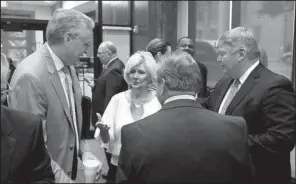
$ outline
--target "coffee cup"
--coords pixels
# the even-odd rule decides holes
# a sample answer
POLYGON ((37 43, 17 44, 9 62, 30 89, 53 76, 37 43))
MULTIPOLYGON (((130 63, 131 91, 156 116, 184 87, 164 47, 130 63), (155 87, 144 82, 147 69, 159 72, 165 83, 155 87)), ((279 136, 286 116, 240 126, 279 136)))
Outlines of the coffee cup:
POLYGON ((83 160, 84 169, 85 181, 87 183, 94 183, 96 179, 97 173, 100 171, 102 163, 99 161, 95 159, 87 159, 83 160))

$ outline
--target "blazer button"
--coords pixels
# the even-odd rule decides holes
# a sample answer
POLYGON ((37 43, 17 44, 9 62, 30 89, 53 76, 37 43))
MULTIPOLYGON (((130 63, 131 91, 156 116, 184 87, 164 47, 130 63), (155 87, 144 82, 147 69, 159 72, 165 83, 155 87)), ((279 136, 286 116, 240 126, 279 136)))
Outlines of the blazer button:
POLYGON ((70 177, 72 173, 72 172, 70 169, 67 173, 70 177))
POLYGON ((75 145, 70 145, 70 150, 73 150, 74 146, 75 145))

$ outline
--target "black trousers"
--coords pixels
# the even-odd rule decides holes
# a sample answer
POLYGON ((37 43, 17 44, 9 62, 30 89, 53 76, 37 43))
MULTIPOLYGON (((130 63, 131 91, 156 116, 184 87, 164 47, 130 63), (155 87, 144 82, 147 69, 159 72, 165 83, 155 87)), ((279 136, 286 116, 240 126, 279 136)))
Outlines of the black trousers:
POLYGON ((105 151, 107 161, 109 166, 109 170, 107 176, 107 183, 115 183, 116 179, 116 176, 117 166, 116 166, 111 163, 111 159, 112 155, 110 153, 106 152, 106 149, 104 149, 105 151))

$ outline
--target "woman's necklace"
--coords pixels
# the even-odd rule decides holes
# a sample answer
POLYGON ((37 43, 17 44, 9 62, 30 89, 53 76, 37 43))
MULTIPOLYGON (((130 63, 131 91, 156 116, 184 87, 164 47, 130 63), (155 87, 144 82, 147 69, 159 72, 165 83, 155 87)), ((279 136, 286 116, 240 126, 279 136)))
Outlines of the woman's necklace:
POLYGON ((135 121, 139 120, 143 115, 144 113, 144 108, 143 104, 145 103, 148 96, 150 92, 149 90, 145 98, 146 99, 139 104, 137 104, 136 105, 135 100, 134 98, 131 98, 131 102, 130 109, 132 117, 134 120, 135 121))

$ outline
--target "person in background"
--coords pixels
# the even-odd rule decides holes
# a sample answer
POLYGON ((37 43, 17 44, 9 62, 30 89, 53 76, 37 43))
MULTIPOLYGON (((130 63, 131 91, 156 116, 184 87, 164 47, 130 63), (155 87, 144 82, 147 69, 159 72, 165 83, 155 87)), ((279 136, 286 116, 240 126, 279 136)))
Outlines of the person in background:
POLYGON ((157 65, 157 80, 156 85, 157 97, 159 101, 163 106, 161 110, 145 118, 122 127, 121 136, 122 143, 117 172, 116 182, 121 183, 210 183, 244 183, 249 184, 252 180, 252 168, 247 141, 247 128, 244 119, 240 117, 234 117, 221 115, 205 109, 195 99, 196 93, 196 89, 200 89, 202 80, 198 65, 191 55, 185 52, 176 51, 165 55, 157 65))
POLYGON ((159 62, 163 54, 168 53, 172 51, 171 46, 170 44, 162 39, 158 38, 154 38, 156 39, 151 40, 148 44, 146 48, 146 51, 150 52, 154 58, 156 62, 159 62))
POLYGON ((225 75, 216 85, 209 99, 208 106, 210 110, 227 115, 243 117, 247 123, 249 136, 248 141, 255 170, 255 176, 256 184, 288 184, 291 176, 290 153, 295 145, 296 139, 296 94, 293 88, 290 80, 269 70, 261 64, 258 45, 253 32, 243 27, 237 27, 222 34, 218 40, 218 56, 217 60, 221 63, 225 75))
MULTIPOLYGON (((15 184, 24 183, 55 183, 55 178, 51 166, 51 159, 44 144, 42 124, 40 117, 34 115, 29 113, 11 109, 5 106, 1 105, 1 183, 11 183, 15 184)), ((10 71, 9 64, 5 55, 1 52, 1 97, 6 96, 7 90, 6 86, 10 71)))
POLYGON ((114 95, 119 93, 128 89, 128 86, 123 77, 124 64, 117 56, 117 50, 115 45, 109 41, 105 41, 107 42, 102 42, 98 48, 98 56, 103 66, 103 71, 95 82, 92 88, 92 123, 94 127, 98 119, 96 113, 103 115, 105 110, 111 99, 114 95))
POLYGON ((201 100, 207 97, 207 75, 208 71, 206 66, 202 63, 200 62, 198 58, 195 58, 195 45, 191 38, 187 37, 182 37, 178 39, 177 44, 177 50, 185 51, 186 52, 190 54, 195 60, 199 66, 201 73, 202 79, 202 83, 200 91, 198 94, 198 96, 200 99, 201 100))
MULTIPOLYGON (((1 58, 3 54, 3 57, 5 57, 7 62, 9 63, 9 72, 10 70, 7 82, 7 89, 10 89, 10 85, 9 84, 11 80, 12 75, 14 72, 16 67, 14 63, 11 58, 10 58, 4 54, 3 50, 2 37, 1 38, 1 58)), ((2 105, 7 106, 8 106, 7 98, 5 98, 2 104, 2 105)), ((2 103, 2 98, 1 101, 2 103)))
POLYGON ((158 111, 161 107, 161 106, 156 96, 155 90, 151 90, 149 86, 153 84, 155 80, 155 61, 152 55, 148 52, 139 51, 132 55, 127 62, 124 72, 124 78, 131 88, 128 90, 114 95, 108 105, 102 117, 102 121, 97 123, 97 127, 95 135, 96 139, 100 139, 103 147, 107 148, 107 152, 111 154, 111 163, 108 175, 109 182, 115 183, 116 171, 118 163, 118 159, 121 148, 121 127, 123 126, 144 118, 158 111))
MULTIPOLYGON (((9 104, 11 108, 17 109, 33 113, 42 118, 42 122, 45 142, 52 159, 52 166, 55 177, 57 183, 85 182, 85 178, 81 158, 86 150, 83 149, 84 146, 81 140, 82 116, 81 104, 82 102, 82 93, 74 66, 78 65, 79 59, 92 43, 92 38, 94 22, 91 18, 80 12, 72 9, 57 9, 48 23, 46 30, 46 34, 47 42, 21 62, 16 69, 13 75, 10 83, 12 88, 9 104)), ((87 155, 91 154, 88 150, 87 155)))

